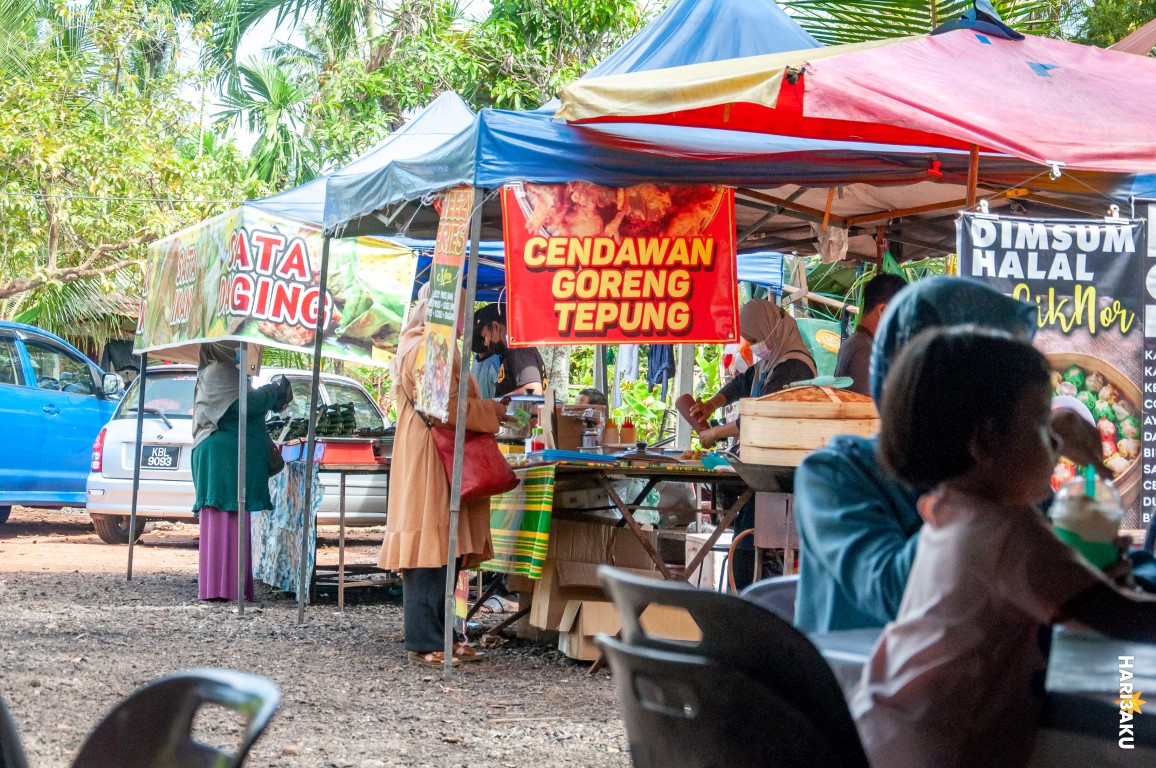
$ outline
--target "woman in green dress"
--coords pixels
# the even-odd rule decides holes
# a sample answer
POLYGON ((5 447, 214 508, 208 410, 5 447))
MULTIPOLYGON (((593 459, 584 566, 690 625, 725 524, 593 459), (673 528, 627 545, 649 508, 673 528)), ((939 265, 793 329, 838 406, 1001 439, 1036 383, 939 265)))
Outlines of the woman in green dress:
MULTIPOLYGON (((193 510, 200 518, 199 552, 199 600, 231 599, 237 596, 238 562, 238 490, 239 392, 238 345, 233 342, 216 342, 201 345, 194 404, 192 470, 196 498, 193 510)), ((249 512, 273 508, 268 486, 269 471, 265 425, 266 413, 286 407, 293 397, 286 377, 278 377, 275 381, 247 392, 246 507, 249 512)), ((253 600, 251 563, 245 578, 245 599, 253 600)), ((249 535, 250 527, 246 524, 244 534, 246 551, 250 550, 249 535)))

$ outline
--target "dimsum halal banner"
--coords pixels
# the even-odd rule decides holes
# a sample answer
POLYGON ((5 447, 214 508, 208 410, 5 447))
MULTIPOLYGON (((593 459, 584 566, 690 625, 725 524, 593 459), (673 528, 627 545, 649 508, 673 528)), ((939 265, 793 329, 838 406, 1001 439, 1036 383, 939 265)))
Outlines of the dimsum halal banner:
MULTIPOLYGON (((1000 291, 1037 307, 1037 329, 1033 342, 1051 362, 1053 395, 1095 421, 1100 433, 1104 458, 1128 511, 1122 527, 1131 531, 1146 528, 1156 510, 1156 492, 1148 487, 1156 476, 1156 460, 1145 457, 1142 445, 1156 446, 1156 429, 1144 426, 1156 417, 1151 393, 1156 385, 1156 362, 1145 362, 1145 312, 1146 232, 1143 220, 1121 219, 1042 220, 963 213, 957 223, 960 275, 987 282, 1000 291)), ((1057 468, 1052 482, 1055 488, 1075 475, 1076 467, 1065 458, 1057 468)))
POLYGON ((323 355, 362 364, 383 364, 393 357, 412 288, 416 257, 411 250, 387 240, 369 237, 331 240, 327 291, 321 297, 320 273, 323 239, 318 227, 242 207, 152 244, 146 261, 136 350, 158 351, 183 347, 205 340, 235 340, 312 353, 318 314, 324 311, 323 355))
POLYGON ((732 189, 715 186, 663 186, 647 184, 624 188, 607 188, 582 181, 563 184, 514 184, 502 189, 510 346, 639 343, 641 339, 674 343, 729 343, 738 339, 734 198, 732 189))

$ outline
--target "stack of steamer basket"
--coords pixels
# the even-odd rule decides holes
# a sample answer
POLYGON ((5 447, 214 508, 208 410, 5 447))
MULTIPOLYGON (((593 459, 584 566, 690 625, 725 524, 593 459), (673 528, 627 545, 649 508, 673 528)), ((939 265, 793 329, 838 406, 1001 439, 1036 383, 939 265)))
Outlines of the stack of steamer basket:
POLYGON ((741 429, 741 456, 744 463, 790 467, 798 466, 809 453, 825 445, 836 435, 847 434, 870 436, 879 431, 879 414, 871 398, 851 391, 819 386, 806 385, 783 390, 760 398, 743 399, 740 403, 741 429))

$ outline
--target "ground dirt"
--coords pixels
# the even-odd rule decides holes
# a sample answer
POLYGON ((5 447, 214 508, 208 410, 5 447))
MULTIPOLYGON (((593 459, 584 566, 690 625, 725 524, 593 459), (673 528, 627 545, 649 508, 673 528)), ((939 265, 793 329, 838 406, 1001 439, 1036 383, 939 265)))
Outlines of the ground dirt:
MULTIPOLYGON (((306 609, 304 625, 298 625, 295 599, 257 584, 257 598, 239 618, 228 603, 201 603, 196 599, 197 525, 159 523, 134 549, 134 579, 126 582, 127 547, 101 544, 82 510, 47 511, 16 508, 0 532, 0 689, 18 725, 32 768, 68 767, 87 734, 118 701, 147 681, 191 666, 225 667, 265 676, 280 686, 282 707, 250 754, 248 765, 298 767, 440 766, 505 767, 587 766, 601 768, 630 765, 610 674, 587 675, 588 666, 572 663, 554 650, 518 641, 488 651, 485 662, 459 667, 447 686, 437 670, 408 664, 403 650, 401 601, 396 597, 352 593, 343 615, 330 598, 306 609)), ((237 720, 218 711, 199 718, 196 733, 211 744, 234 745, 241 729, 237 720)), ((350 562, 373 563, 381 529, 353 531, 350 562)), ((336 561, 336 537, 323 528, 319 562, 336 561)))

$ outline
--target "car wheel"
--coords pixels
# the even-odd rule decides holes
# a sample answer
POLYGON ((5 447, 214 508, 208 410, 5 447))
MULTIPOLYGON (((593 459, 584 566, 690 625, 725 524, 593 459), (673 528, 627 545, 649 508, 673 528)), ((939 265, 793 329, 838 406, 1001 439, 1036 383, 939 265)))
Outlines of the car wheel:
POLYGON ((0 506, 0 525, 6 523, 9 518, 11 511, 11 506, 0 506))
MULTIPOLYGON (((128 544, 130 540, 129 535, 129 524, 130 518, 126 516, 108 515, 92 515, 91 518, 97 534, 103 542, 111 544, 128 544)), ((135 541, 144 533, 151 529, 151 522, 138 518, 135 533, 131 540, 135 541)))

